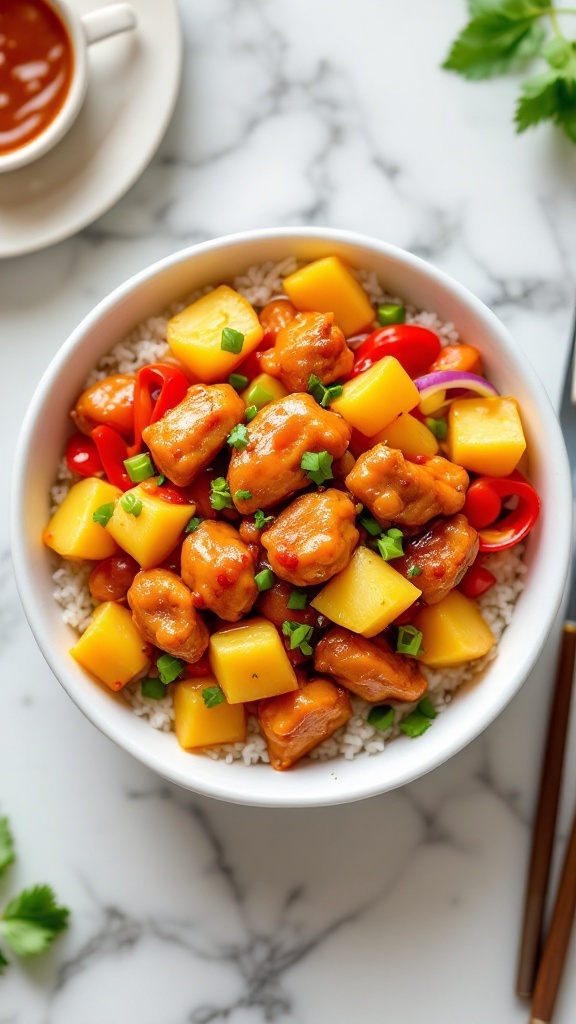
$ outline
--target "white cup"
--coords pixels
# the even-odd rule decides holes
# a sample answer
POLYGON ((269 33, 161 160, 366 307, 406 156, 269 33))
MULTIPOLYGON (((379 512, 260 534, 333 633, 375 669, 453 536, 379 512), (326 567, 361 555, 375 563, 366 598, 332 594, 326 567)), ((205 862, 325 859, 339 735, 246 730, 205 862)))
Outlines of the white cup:
POLYGON ((33 139, 16 149, 0 155, 0 173, 11 171, 29 164, 45 154, 62 139, 74 122, 82 106, 88 86, 88 66, 87 49, 89 45, 119 33, 135 28, 137 21, 134 9, 126 3, 113 4, 81 16, 75 13, 65 0, 46 0, 64 25, 69 37, 73 58, 73 72, 67 95, 61 108, 51 122, 33 139))

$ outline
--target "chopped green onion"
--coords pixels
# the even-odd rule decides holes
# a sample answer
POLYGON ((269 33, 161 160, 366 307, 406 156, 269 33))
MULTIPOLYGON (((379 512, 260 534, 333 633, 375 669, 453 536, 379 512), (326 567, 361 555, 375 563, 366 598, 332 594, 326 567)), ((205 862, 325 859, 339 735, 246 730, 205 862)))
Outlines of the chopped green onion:
POLYGON ((419 701, 418 706, 418 710, 424 715, 428 718, 432 720, 436 718, 438 713, 432 702, 430 698, 425 696, 419 701))
POLYGON ((394 723, 394 709, 388 705, 384 704, 372 708, 369 713, 367 718, 367 722, 379 731, 384 732, 388 730, 394 723))
POLYGON ((287 604, 287 608, 291 610, 302 610, 306 608, 308 601, 308 595, 305 591, 297 589, 293 589, 290 594, 287 604))
POLYGON ((249 382, 248 377, 242 374, 233 373, 229 375, 228 382, 236 391, 240 391, 246 388, 249 382))
POLYGON ((245 424, 239 424, 234 426, 227 438, 227 444, 239 450, 243 450, 249 444, 249 435, 245 424))
POLYGON ((429 430, 433 433, 437 440, 442 441, 446 439, 448 434, 448 427, 447 420, 443 418, 426 417, 425 423, 429 430))
POLYGON ((290 649, 293 650, 299 648, 302 653, 308 656, 312 655, 313 650, 309 643, 313 633, 313 627, 304 625, 291 620, 285 620, 282 625, 282 633, 290 638, 290 649))
POLYGON ((332 466, 333 458, 326 450, 319 452, 304 452, 300 464, 300 468, 307 471, 306 475, 311 480, 318 485, 322 485, 326 480, 333 479, 332 466))
POLYGON ((203 700, 206 708, 212 708, 226 701, 224 693, 220 687, 220 686, 203 687, 202 694, 203 700))
POLYGON ((245 417, 247 422, 250 422, 254 417, 258 411, 257 405, 251 404, 246 409, 245 417))
POLYGON ((377 542, 377 546, 380 554, 384 560, 388 561, 401 556, 404 554, 402 545, 403 535, 400 530, 392 528, 388 530, 385 534, 378 538, 377 542))
POLYGON ((186 526, 184 532, 187 534, 192 533, 200 526, 204 519, 200 517, 192 517, 186 526))
POLYGON ((120 503, 125 512, 135 517, 139 517, 142 511, 143 507, 142 501, 136 498, 132 492, 127 492, 120 498, 120 503))
POLYGON ((274 520, 274 515, 266 516, 262 510, 256 509, 254 517, 254 523, 255 527, 259 530, 263 528, 267 523, 274 520))
POLYGON ((360 523, 369 534, 375 537, 379 536, 384 532, 383 528, 371 514, 365 510, 363 510, 358 517, 360 523))
POLYGON ((138 483, 155 475, 155 469, 148 453, 142 453, 124 460, 124 465, 132 482, 138 483))
POLYGON ((99 524, 104 527, 107 525, 114 512, 115 503, 113 502, 106 503, 98 507, 93 513, 92 517, 94 522, 99 524))
POLYGON ((330 385, 324 385, 320 379, 312 373, 309 378, 307 387, 308 391, 312 396, 323 408, 327 408, 331 401, 338 397, 342 394, 343 388, 342 384, 338 383, 330 385))
POLYGON ((430 727, 432 723, 430 719, 418 710, 415 710, 405 717, 399 724, 401 731, 411 738, 416 738, 422 735, 430 727))
POLYGON ((167 479, 165 475, 161 474, 157 479, 157 486, 159 487, 163 485, 166 481, 166 479, 167 479))
POLYGON ((259 384, 255 384, 250 389, 247 394, 245 399, 249 406, 249 407, 254 406, 259 410, 266 405, 273 401, 273 395, 259 384))
POLYGON ((274 585, 275 579, 275 575, 271 569, 264 569, 254 576, 254 580, 259 591, 264 591, 269 589, 274 585))
POLYGON ((163 683, 167 684, 172 682, 182 674, 187 664, 183 661, 173 657, 168 654, 163 654, 158 659, 156 663, 160 678, 163 683))
POLYGON ((409 568, 407 572, 407 576, 411 578, 419 576, 422 572, 422 570, 418 565, 414 565, 409 568))
POLYGON ((230 327, 226 327, 222 329, 221 340, 221 349, 238 355, 242 350, 244 339, 244 334, 230 327))
POLYGON ((211 507, 217 511, 229 508, 230 510, 234 507, 227 482, 224 477, 218 477, 211 481, 211 488, 210 501, 211 507))
POLYGON ((234 495, 234 501, 247 501, 252 499, 252 493, 248 490, 237 490, 234 495))
POLYGON ((161 700, 166 696, 167 690, 166 684, 159 679, 155 678, 149 678, 141 680, 141 693, 143 697, 155 700, 161 700))
POLYGON ((396 650, 396 652, 416 657, 422 653, 422 633, 410 624, 399 628, 396 650))
POLYGON ((396 303, 383 303, 378 306, 377 313, 377 318, 380 325, 384 326, 396 324, 401 324, 405 323, 406 315, 406 311, 403 305, 396 303))

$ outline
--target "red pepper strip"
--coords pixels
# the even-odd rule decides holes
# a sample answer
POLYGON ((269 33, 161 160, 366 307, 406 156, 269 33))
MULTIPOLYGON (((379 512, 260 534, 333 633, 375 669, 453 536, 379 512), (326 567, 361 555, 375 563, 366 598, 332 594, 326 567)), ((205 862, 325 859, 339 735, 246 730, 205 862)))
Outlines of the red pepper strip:
MULTIPOLYGON (((535 489, 519 472, 516 471, 507 477, 500 478, 492 477, 484 477, 478 478, 492 489, 501 501, 514 496, 519 499, 516 508, 505 512, 504 516, 485 528, 478 530, 479 542, 479 550, 486 553, 505 550, 524 539, 537 521, 540 508, 540 499, 535 489)), ((479 482, 475 481, 472 486, 479 482)))
POLYGON ((496 577, 487 569, 483 566, 475 562, 467 571, 459 585, 458 588, 466 597, 473 599, 488 591, 496 582, 496 577))
POLYGON ((109 482, 125 491, 134 486, 123 463, 129 457, 135 453, 132 447, 129 448, 125 441, 118 432, 108 425, 100 425, 92 430, 90 435, 96 446, 104 471, 109 482))
POLYGON ((136 454, 141 450, 142 432, 145 427, 156 422, 183 400, 190 385, 189 381, 183 372, 172 364, 156 363, 145 366, 139 370, 136 379, 134 399, 134 443, 130 454, 136 454))
POLYGON ((376 330, 365 339, 356 351, 352 377, 367 370, 376 362, 388 355, 394 356, 413 379, 425 374, 438 355, 441 347, 439 338, 434 332, 418 325, 404 324, 402 325, 393 325, 376 330))
POLYGON ((76 433, 69 440, 66 447, 66 460, 69 470, 87 477, 93 476, 103 470, 102 463, 96 446, 93 440, 81 433, 76 433))

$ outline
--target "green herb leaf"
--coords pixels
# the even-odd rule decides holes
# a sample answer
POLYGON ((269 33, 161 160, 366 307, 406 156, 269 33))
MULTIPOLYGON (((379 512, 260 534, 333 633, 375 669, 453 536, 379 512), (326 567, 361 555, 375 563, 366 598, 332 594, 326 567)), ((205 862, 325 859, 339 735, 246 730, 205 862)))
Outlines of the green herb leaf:
POLYGON ((527 80, 522 86, 522 93, 516 110, 515 119, 518 133, 545 120, 551 120, 564 129, 571 141, 576 142, 576 52, 574 58, 574 67, 571 63, 565 68, 547 72, 527 80))
POLYGON ((249 382, 248 377, 242 374, 233 373, 229 375, 228 382, 236 391, 240 391, 246 388, 249 382))
POLYGON ((252 493, 248 490, 237 490, 234 495, 234 501, 249 501, 252 497, 252 493))
POLYGON ((254 418, 258 411, 257 405, 251 405, 246 408, 245 417, 247 422, 250 422, 254 418))
POLYGON ((287 608, 290 610, 303 610, 307 607, 308 599, 308 595, 305 591, 297 589, 293 589, 290 594, 287 604, 287 608))
POLYGON ((415 657, 422 653, 422 633, 410 624, 399 628, 396 648, 397 652, 415 657))
POLYGON ((388 730, 394 723, 394 709, 388 705, 381 705, 371 708, 367 718, 367 722, 379 731, 384 732, 388 730))
POLYGON ((155 470, 149 453, 141 453, 125 460, 124 465, 132 482, 138 483, 155 475, 155 470))
POLYGON ((115 505, 115 502, 109 502, 98 507, 94 512, 92 517, 94 522, 99 524, 104 527, 106 526, 113 514, 115 505))
POLYGON ((329 385, 324 385, 320 379, 312 373, 309 378, 307 387, 308 391, 320 405, 325 408, 329 407, 330 402, 341 395, 343 390, 342 384, 336 383, 329 385))
POLYGON ((15 861, 15 851, 13 838, 9 826, 8 817, 0 817, 0 875, 5 871, 7 867, 15 861))
POLYGON ((244 424, 237 424, 231 431, 227 438, 227 443, 238 450, 242 450, 247 447, 249 441, 249 437, 246 425, 244 424))
POLYGON ((262 569, 254 578, 258 590, 262 592, 271 588, 275 581, 275 575, 271 569, 262 569))
POLYGON ((396 303, 386 303, 378 305, 377 312, 377 319, 380 325, 384 326, 398 324, 404 324, 406 319, 406 310, 403 305, 396 303))
POLYGON ((38 954, 46 950, 58 933, 64 930, 68 925, 69 910, 62 906, 58 906, 52 889, 46 885, 37 885, 20 893, 6 907, 0 921, 0 929, 7 943, 16 955, 25 957, 38 954))
POLYGON ((3 972, 5 967, 9 965, 9 962, 4 955, 1 949, 0 950, 0 974, 1 976, 3 972))
POLYGON ((127 514, 133 515, 135 517, 139 517, 143 508, 143 504, 141 500, 136 498, 132 492, 127 492, 121 497, 120 502, 121 506, 127 514))
POLYGON ((254 523, 255 527, 259 530, 263 528, 268 522, 274 521, 274 516, 270 515, 266 516, 262 510, 256 509, 254 516, 254 523))
POLYGON ((222 330, 221 339, 221 349, 238 355, 242 350, 244 339, 244 334, 230 327, 226 327, 222 330))
POLYGON ((376 537, 381 535, 384 531, 384 529, 377 521, 367 510, 363 510, 358 517, 360 523, 370 535, 376 537))
POLYGON ((219 686, 203 687, 202 694, 203 700, 206 708, 211 708, 217 706, 226 700, 223 690, 219 686))
POLYGON ((307 471, 306 476, 319 486, 329 479, 333 479, 332 466, 333 458, 326 450, 317 453, 308 451, 303 454, 300 465, 302 469, 307 471))
POLYGON ((424 715, 428 718, 432 720, 436 718, 438 713, 431 700, 429 697, 425 696, 419 701, 418 706, 418 710, 424 715))
POLYGON ((234 506, 227 481, 224 477, 218 477, 211 481, 211 486, 210 503, 212 508, 218 511, 228 508, 232 509, 234 506))
POLYGON ((402 531, 392 528, 378 538, 376 542, 379 553, 384 560, 389 561, 395 558, 400 557, 404 554, 402 543, 403 537, 402 531))
POLYGON ((157 486, 160 487, 165 483, 167 479, 165 475, 161 474, 162 475, 159 475, 156 482, 157 482, 157 486))
POLYGON ((416 565, 412 565, 407 571, 407 577, 411 578, 419 576, 422 572, 422 569, 416 565))
POLYGON ((425 423, 429 430, 433 433, 437 440, 441 441, 445 440, 448 434, 448 424, 445 418, 426 417, 425 423))
POLYGON ((178 678, 184 671, 186 664, 184 661, 173 657, 168 654, 163 654, 157 660, 156 664, 159 674, 161 682, 165 684, 169 684, 178 678))
POLYGON ((204 519, 200 517, 192 517, 186 526, 184 532, 187 534, 192 533, 200 526, 204 519))
POLYGON ((472 19, 464 28, 454 43, 444 64, 444 68, 455 71, 471 79, 482 79, 497 75, 522 65, 539 51, 544 39, 544 31, 537 19, 550 8, 550 0, 475 0, 471 6, 472 19))
POLYGON ((300 624, 291 620, 285 620, 282 625, 282 633, 290 638, 290 650, 299 648, 304 655, 309 656, 313 654, 313 650, 309 643, 313 634, 313 627, 300 624))
POLYGON ((422 735, 432 724, 430 718, 421 713, 419 710, 415 710, 400 721, 399 726, 402 732, 412 738, 416 738, 422 735))
POLYGON ((161 700, 166 696, 167 690, 167 685, 157 678, 148 678, 141 681, 141 693, 143 697, 155 700, 161 700))

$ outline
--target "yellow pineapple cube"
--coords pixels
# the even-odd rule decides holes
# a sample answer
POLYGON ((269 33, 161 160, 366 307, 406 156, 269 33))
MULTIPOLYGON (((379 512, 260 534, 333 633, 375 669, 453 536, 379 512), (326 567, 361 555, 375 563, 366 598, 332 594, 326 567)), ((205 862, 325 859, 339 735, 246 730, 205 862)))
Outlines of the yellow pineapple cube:
POLYGON ((419 404, 420 394, 414 383, 396 358, 392 356, 385 356, 366 371, 361 373, 344 383, 342 394, 331 402, 331 410, 340 414, 350 426, 354 427, 367 437, 372 437, 387 427, 402 413, 408 412, 419 404))
POLYGON ((257 348, 263 336, 263 329, 251 304, 242 296, 227 285, 222 285, 204 296, 170 319, 167 329, 167 340, 174 355, 201 381, 207 383, 224 380, 249 355, 257 348), (241 350, 236 353, 222 349, 222 332, 227 327, 244 335, 241 350))
POLYGON ((261 373, 255 377, 241 394, 241 396, 247 407, 255 405, 259 410, 272 401, 286 397, 289 393, 280 380, 266 373, 261 373))
POLYGON ((333 312, 337 324, 348 338, 366 327, 370 327, 375 317, 374 309, 368 295, 347 266, 336 255, 318 260, 306 265, 284 279, 283 286, 293 305, 301 311, 333 312))
POLYGON ((147 668, 149 661, 148 647, 133 622, 131 613, 127 608, 113 601, 101 603, 95 610, 93 620, 70 652, 74 659, 114 691, 118 691, 128 682, 147 668))
POLYGON ((354 552, 347 567, 329 581, 311 603, 312 607, 338 625, 369 638, 380 632, 415 602, 421 596, 421 591, 406 579, 378 554, 367 547, 360 546, 354 552))
POLYGON ((416 612, 412 624, 422 632, 422 653, 419 660, 424 664, 434 667, 455 665, 482 657, 491 649, 495 642, 492 632, 480 612, 475 602, 454 589, 441 601, 436 604, 424 607, 416 612))
POLYGON ((225 701, 211 707, 207 707, 203 695, 205 689, 218 686, 215 676, 207 676, 202 678, 186 679, 176 684, 174 696, 174 717, 175 730, 178 741, 184 749, 203 747, 223 743, 243 742, 246 738, 246 714, 243 704, 230 704, 225 701))
POLYGON ((101 560, 113 554, 117 549, 117 545, 101 524, 94 522, 93 514, 101 505, 116 501, 121 494, 120 489, 96 477, 84 479, 73 485, 61 504, 52 517, 43 534, 44 543, 66 559, 101 560))
POLYGON ((438 442, 434 434, 424 423, 408 413, 402 413, 397 418, 372 439, 372 444, 383 443, 389 447, 400 450, 408 458, 420 455, 432 457, 438 454, 439 448, 438 442))
POLYGON ((526 442, 516 400, 509 397, 491 397, 487 398, 465 398, 456 400, 451 404, 448 417, 448 442, 449 458, 466 469, 480 474, 492 476, 507 476, 517 467, 526 447, 526 442))
POLYGON ((126 492, 126 496, 132 495, 135 501, 141 503, 142 507, 139 515, 135 516, 124 509, 121 499, 116 502, 113 514, 105 528, 117 544, 137 561, 143 569, 149 569, 159 565, 175 547, 183 530, 194 514, 195 506, 169 503, 150 492, 140 484, 126 492))
POLYGON ((210 638, 209 657, 211 669, 230 704, 257 700, 298 689, 297 679, 279 634, 271 622, 264 618, 254 618, 215 632, 210 638))

